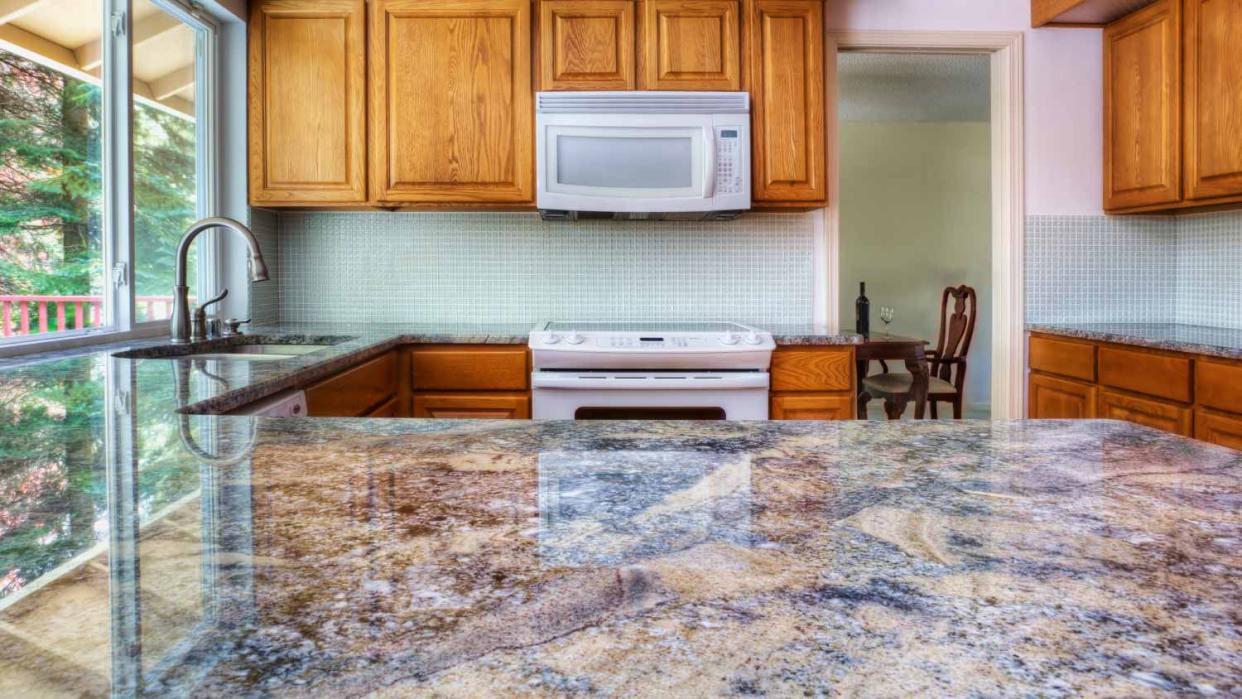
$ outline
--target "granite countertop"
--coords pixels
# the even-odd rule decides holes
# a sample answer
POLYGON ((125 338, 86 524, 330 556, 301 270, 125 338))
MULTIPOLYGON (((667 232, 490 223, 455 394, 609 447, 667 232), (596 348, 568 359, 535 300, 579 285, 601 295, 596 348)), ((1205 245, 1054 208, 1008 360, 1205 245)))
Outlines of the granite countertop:
MULTIPOLYGON (((259 419, 178 411, 290 375, 278 362, 123 359, 101 350, 0 368, 0 635, 0 695, 338 696, 434 693, 441 696, 748 694, 1048 695, 1242 692, 1237 601, 1242 593, 1242 453, 1119 422, 798 422, 708 423, 259 419)), ((335 346, 329 363, 370 351, 407 336, 376 333, 335 346)))
POLYGON ((1026 329, 1030 331, 1098 341, 1133 345, 1227 358, 1242 359, 1242 329, 1234 329, 1171 323, 1154 324, 1148 323, 1085 323, 1081 324, 1027 324, 1026 329))

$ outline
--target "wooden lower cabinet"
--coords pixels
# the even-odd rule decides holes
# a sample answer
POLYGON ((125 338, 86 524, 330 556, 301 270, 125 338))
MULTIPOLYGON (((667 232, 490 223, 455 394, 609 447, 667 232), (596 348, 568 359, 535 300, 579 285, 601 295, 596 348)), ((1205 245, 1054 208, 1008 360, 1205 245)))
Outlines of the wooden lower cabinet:
POLYGON ((367 417, 378 418, 388 418, 403 417, 404 410, 402 405, 403 401, 399 396, 395 396, 384 403, 367 414, 367 417))
POLYGON ((413 418, 477 419, 530 419, 530 399, 527 393, 427 393, 413 395, 413 418))
POLYGON ((792 394, 774 394, 771 399, 770 410, 770 418, 774 420, 849 420, 853 418, 856 399, 852 393, 796 393, 792 394))
POLYGON ((1091 385, 1033 373, 1029 376, 1028 409, 1028 417, 1032 419, 1090 419, 1096 417, 1097 407, 1097 388, 1091 385))
POLYGON ((1242 415, 1230 415, 1202 409, 1196 409, 1194 418, 1195 426, 1195 438, 1204 441, 1232 448, 1238 450, 1242 450, 1242 415))
POLYGON ((1122 420, 1185 436, 1192 436, 1192 414, 1190 409, 1179 405, 1162 401, 1124 394, 1106 389, 1102 389, 1099 394, 1097 413, 1099 418, 1122 420))
POLYGON ((308 415, 318 417, 351 417, 366 416, 392 399, 399 396, 401 392, 398 382, 398 355, 396 351, 392 351, 341 373, 306 389, 308 415))

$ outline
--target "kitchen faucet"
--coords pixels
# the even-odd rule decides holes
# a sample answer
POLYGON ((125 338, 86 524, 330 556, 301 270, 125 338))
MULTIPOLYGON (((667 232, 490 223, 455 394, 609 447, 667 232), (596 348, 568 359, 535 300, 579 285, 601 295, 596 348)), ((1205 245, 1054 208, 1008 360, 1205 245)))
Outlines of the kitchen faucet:
MULTIPOLYGON (((192 224, 183 236, 177 250, 173 307, 170 323, 171 343, 176 344, 186 344, 194 340, 202 339, 206 336, 205 322, 191 323, 188 296, 188 288, 186 267, 189 248, 195 238, 204 231, 214 227, 230 229, 241 235, 247 241, 250 278, 252 282, 267 281, 270 277, 256 238, 250 229, 235 220, 222 217, 205 218, 192 224)), ((205 307, 223 298, 227 293, 227 288, 221 295, 203 304, 195 312, 196 320, 205 320, 205 307)))

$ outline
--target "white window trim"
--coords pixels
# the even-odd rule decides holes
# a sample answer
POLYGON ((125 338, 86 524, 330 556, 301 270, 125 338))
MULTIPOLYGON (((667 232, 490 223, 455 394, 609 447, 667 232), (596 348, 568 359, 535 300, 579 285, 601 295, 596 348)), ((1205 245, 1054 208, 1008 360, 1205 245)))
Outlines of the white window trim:
MULTIPOLYGON (((0 358, 160 336, 168 332, 168 320, 136 322, 134 252, 132 146, 133 139, 132 48, 132 0, 103 0, 101 22, 102 205, 102 220, 107 236, 104 253, 104 298, 105 324, 101 327, 0 339, 0 358)), ((177 0, 150 0, 153 4, 196 31, 195 92, 196 178, 199 190, 196 217, 201 218, 218 215, 220 205, 219 154, 221 143, 217 106, 219 101, 219 27, 214 18, 194 6, 177 0)), ((222 285, 220 234, 214 231, 200 237, 197 276, 204 288, 198 291, 201 298, 215 294, 222 285)), ((49 62, 46 58, 21 51, 24 57, 80 79, 92 80, 91 76, 49 62)))

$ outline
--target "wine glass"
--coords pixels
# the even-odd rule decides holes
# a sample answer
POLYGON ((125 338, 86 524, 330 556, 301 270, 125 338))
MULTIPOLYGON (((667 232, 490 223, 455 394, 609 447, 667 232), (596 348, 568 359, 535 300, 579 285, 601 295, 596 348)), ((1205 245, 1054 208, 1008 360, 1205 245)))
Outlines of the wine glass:
POLYGON ((883 321, 886 335, 888 334, 889 326, 894 318, 894 310, 892 307, 884 306, 880 308, 879 318, 883 321))

